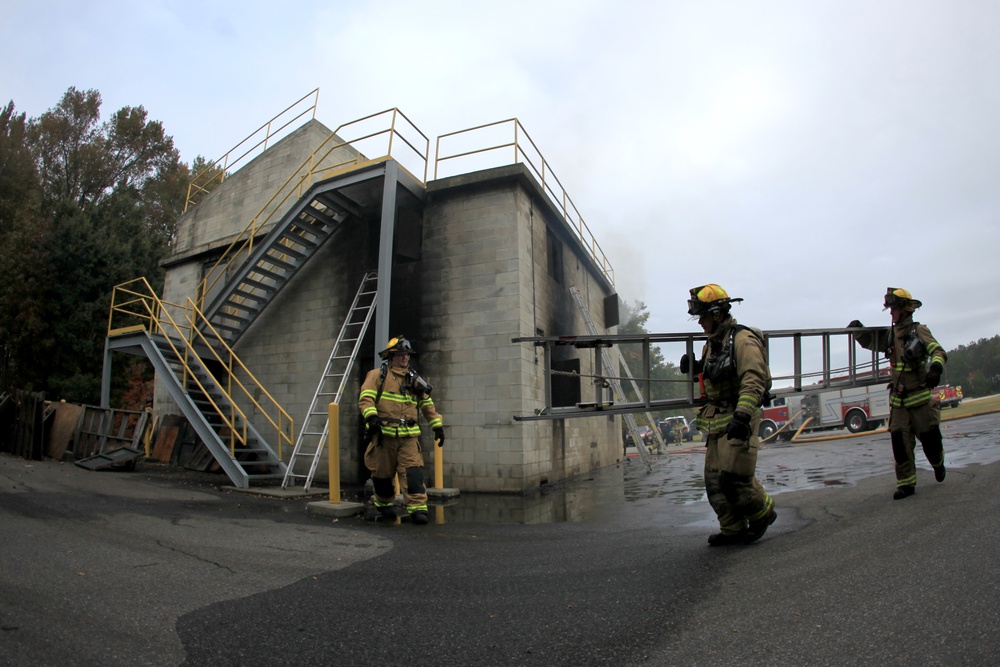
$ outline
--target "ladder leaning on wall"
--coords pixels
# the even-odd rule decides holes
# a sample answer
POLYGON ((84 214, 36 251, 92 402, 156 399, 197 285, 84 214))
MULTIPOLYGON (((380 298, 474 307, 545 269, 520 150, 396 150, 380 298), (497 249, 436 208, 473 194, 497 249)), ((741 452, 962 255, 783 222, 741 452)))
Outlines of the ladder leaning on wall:
POLYGON ((364 276, 334 345, 324 371, 312 399, 306 418, 302 424, 282 483, 282 488, 294 487, 296 479, 302 479, 305 491, 309 490, 329 434, 329 403, 340 404, 342 395, 376 306, 377 286, 377 275, 372 271, 364 276), (308 472, 295 472, 297 468, 304 468, 308 464, 308 472), (349 354, 345 353, 347 345, 351 348, 349 354))
MULTIPOLYGON (((625 413, 623 417, 634 444, 647 471, 651 471, 650 453, 643 440, 633 413, 625 413)), ((603 348, 601 352, 604 366, 609 374, 607 380, 612 389, 616 401, 624 402, 625 396, 621 383, 617 376, 616 370, 620 366, 613 363, 611 356, 607 348, 603 348)), ((575 285, 571 285, 569 289, 575 300, 584 318, 588 331, 592 335, 599 335, 596 324, 593 320, 580 292, 575 285)), ((638 397, 642 396, 628 367, 621 355, 616 351, 617 360, 632 384, 632 389, 638 397)), ((646 415, 655 438, 659 444, 659 451, 664 452, 664 443, 652 415, 648 411, 646 415)))

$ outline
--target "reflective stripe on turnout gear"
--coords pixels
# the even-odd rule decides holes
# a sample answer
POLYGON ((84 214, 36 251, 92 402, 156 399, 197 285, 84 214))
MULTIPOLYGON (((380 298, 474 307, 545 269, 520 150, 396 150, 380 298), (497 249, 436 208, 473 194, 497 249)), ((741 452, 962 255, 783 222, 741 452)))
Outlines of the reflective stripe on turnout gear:
POLYGON ((430 396, 417 396, 403 388, 408 370, 389 366, 383 381, 379 368, 369 371, 360 389, 359 408, 364 419, 377 415, 382 422, 379 430, 386 436, 399 438, 419 436, 421 432, 417 420, 421 412, 432 429, 443 425, 443 419, 437 411, 430 396), (380 386, 383 392, 379 396, 380 386))

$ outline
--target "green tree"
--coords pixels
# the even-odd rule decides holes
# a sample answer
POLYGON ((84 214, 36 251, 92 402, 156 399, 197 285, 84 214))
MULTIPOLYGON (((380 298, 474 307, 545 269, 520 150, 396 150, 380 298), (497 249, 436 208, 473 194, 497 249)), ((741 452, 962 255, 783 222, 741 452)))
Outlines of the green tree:
POLYGON ((97 91, 69 89, 55 107, 30 121, 14 116, 12 103, 0 129, 0 142, 10 146, 9 152, 21 156, 27 150, 30 168, 11 169, 13 184, 7 185, 0 174, 0 211, 23 192, 31 193, 30 200, 36 202, 33 215, 23 214, 0 232, 0 252, 14 288, 0 294, 0 335, 8 360, 5 384, 49 392, 50 397, 87 402, 98 401, 108 312, 113 285, 144 275, 154 287, 163 283, 160 261, 165 256, 184 203, 189 172, 159 122, 149 120, 143 107, 124 107, 113 114, 105 124, 100 121, 101 96, 97 91))
POLYGON ((0 388, 12 387, 17 381, 23 351, 47 335, 38 288, 49 279, 43 260, 45 249, 37 240, 47 235, 47 224, 41 213, 41 191, 38 171, 28 146, 27 131, 28 125, 24 114, 16 114, 14 103, 10 102, 0 113, 0 275, 3 279, 0 283, 0 388))
POLYGON ((1000 392, 1000 334, 988 339, 984 338, 976 342, 962 345, 948 352, 948 359, 943 380, 949 384, 962 386, 964 395, 968 397, 980 397, 1000 392))

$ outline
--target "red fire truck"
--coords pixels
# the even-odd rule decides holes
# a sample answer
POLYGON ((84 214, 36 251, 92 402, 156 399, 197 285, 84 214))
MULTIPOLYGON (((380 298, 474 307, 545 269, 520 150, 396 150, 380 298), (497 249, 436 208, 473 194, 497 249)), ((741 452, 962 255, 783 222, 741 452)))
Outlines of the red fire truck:
POLYGON ((790 440, 808 419, 804 432, 826 429, 845 428, 853 433, 876 429, 889 415, 889 389, 884 385, 817 391, 800 395, 782 396, 774 399, 771 407, 764 408, 759 433, 761 439, 768 438, 784 426, 778 438, 790 440))
POLYGON ((935 394, 940 402, 942 408, 947 407, 957 407, 962 401, 964 397, 961 386, 953 387, 949 385, 943 385, 935 388, 935 394))

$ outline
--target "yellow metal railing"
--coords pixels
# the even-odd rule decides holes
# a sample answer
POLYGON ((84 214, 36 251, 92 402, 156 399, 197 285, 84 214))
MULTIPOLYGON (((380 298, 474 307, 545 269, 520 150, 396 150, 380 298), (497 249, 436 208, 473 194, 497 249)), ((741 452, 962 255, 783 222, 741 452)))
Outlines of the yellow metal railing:
POLYGON ((285 205, 293 195, 296 200, 315 182, 367 165, 393 158, 399 161, 400 143, 411 151, 405 153, 411 162, 414 157, 423 165, 421 183, 426 180, 428 162, 429 140, 400 110, 393 108, 341 125, 311 153, 277 190, 210 269, 206 271, 198 290, 198 306, 205 309, 205 300, 219 282, 225 279, 229 268, 235 261, 245 261, 250 255, 259 234, 278 212, 285 210, 285 205), (424 145, 422 151, 401 132, 404 128, 414 131, 422 137, 424 145), (374 147, 379 158, 366 158, 361 148, 374 147), (358 133, 350 139, 340 138, 347 129, 358 133))
POLYGON ((281 458, 284 445, 294 443, 294 422, 290 416, 267 391, 223 340, 189 297, 183 306, 160 300, 143 277, 115 286, 109 316, 108 337, 141 330, 164 336, 176 359, 183 367, 182 386, 187 386, 188 381, 193 381, 222 419, 226 427, 230 454, 234 456, 237 445, 247 446, 247 417, 234 400, 234 391, 271 425, 277 435, 277 455, 281 458), (225 381, 216 378, 229 398, 230 407, 217 405, 200 379, 194 374, 189 362, 195 344, 201 344, 226 371, 225 381), (255 396, 261 395, 272 407, 268 411, 255 396), (183 313, 183 324, 179 324, 171 312, 183 313), (184 340, 184 345, 178 347, 177 339, 184 340))
POLYGON ((483 168, 516 163, 524 163, 538 180, 545 192, 560 211, 564 219, 573 230, 589 255, 596 263, 613 286, 614 272, 613 267, 577 208, 532 139, 517 119, 513 118, 441 135, 436 140, 434 172, 434 179, 439 178, 439 169, 445 161, 463 159, 467 162, 474 162, 473 158, 480 159, 476 166, 483 168), (513 148, 513 160, 495 160, 497 152, 513 148), (451 145, 448 153, 443 154, 442 140, 451 145), (492 142, 483 146, 484 141, 492 142))
POLYGON ((205 167, 193 177, 189 185, 184 211, 196 203, 216 185, 224 181, 230 169, 252 154, 266 150, 269 141, 293 123, 311 112, 314 120, 318 103, 319 88, 316 88, 280 112, 237 144, 223 156, 205 167), (307 101, 312 98, 311 104, 307 101))

